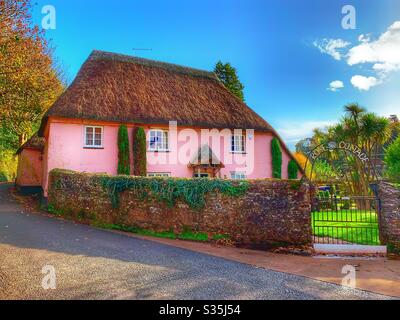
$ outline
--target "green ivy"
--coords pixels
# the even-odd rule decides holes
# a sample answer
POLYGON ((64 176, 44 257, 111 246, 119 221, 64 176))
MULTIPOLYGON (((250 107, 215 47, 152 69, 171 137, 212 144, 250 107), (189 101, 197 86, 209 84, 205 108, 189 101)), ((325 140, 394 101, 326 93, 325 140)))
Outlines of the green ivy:
POLYGON ((298 166, 295 160, 290 160, 288 164, 288 178, 292 180, 293 180, 298 178, 298 166))
POLYGON ((279 140, 275 137, 274 137, 271 142, 272 165, 272 170, 273 170, 272 174, 273 178, 280 179, 281 179, 282 175, 282 152, 279 140))
POLYGON ((126 126, 122 124, 119 128, 118 135, 118 147, 119 151, 118 156, 118 174, 121 175, 129 175, 130 173, 130 162, 129 145, 128 130, 126 126))
POLYGON ((136 127, 133 131, 133 163, 134 161, 133 174, 136 176, 143 176, 143 177, 147 175, 147 160, 146 135, 144 129, 140 127, 136 127))
POLYGON ((247 181, 239 181, 235 182, 227 180, 215 179, 191 179, 169 178, 124 177, 123 176, 111 177, 99 177, 104 188, 108 191, 114 208, 119 207, 119 196, 121 192, 128 190, 133 191, 139 199, 143 199, 152 197, 159 201, 165 202, 168 206, 173 207, 177 200, 182 200, 188 204, 192 209, 201 209, 205 204, 205 194, 218 191, 225 195, 233 197, 241 196, 248 190, 249 184, 247 181))

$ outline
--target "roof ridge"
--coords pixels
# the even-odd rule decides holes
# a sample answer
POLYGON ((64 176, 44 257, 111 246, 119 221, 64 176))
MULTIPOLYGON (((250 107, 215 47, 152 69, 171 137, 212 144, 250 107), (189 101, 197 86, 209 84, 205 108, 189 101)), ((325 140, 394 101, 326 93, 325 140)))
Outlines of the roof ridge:
POLYGON ((155 67, 163 69, 172 72, 194 76, 199 77, 204 77, 213 80, 219 81, 217 75, 213 72, 172 63, 160 61, 144 58, 132 56, 129 55, 110 52, 98 50, 93 50, 88 59, 88 61, 93 60, 110 60, 131 63, 137 64, 150 67, 155 67))

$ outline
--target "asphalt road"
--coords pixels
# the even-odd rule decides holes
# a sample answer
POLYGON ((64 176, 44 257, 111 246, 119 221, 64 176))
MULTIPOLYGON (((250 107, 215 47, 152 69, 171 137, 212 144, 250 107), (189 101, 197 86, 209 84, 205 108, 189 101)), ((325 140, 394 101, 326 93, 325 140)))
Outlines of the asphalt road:
POLYGON ((354 290, 301 277, 263 269, 207 255, 143 240, 42 215, 24 212, 23 208, 11 199, 8 193, 9 185, 0 184, 0 299, 7 299, 381 299, 385 297, 358 290, 354 290), (45 290, 42 286, 42 267, 52 265, 56 273, 56 289, 45 290))

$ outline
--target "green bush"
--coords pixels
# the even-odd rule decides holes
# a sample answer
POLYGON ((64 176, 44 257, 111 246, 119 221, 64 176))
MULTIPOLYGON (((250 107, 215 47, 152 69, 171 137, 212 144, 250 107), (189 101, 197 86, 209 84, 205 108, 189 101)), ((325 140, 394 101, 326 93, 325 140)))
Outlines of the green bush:
POLYGON ((295 160, 290 160, 288 164, 288 178, 293 180, 298 178, 298 166, 295 160))
POLYGON ((16 156, 15 156, 13 151, 9 150, 0 150, 0 182, 9 182, 14 181, 16 177, 17 165, 17 161, 16 156))
POLYGON ((140 127, 136 127, 133 131, 133 173, 136 176, 143 176, 143 177, 147 175, 147 156, 146 139, 146 135, 144 129, 140 127))
POLYGON ((275 137, 274 137, 271 142, 272 165, 272 174, 273 178, 280 179, 281 179, 282 175, 282 152, 279 140, 275 137))
POLYGON ((126 126, 122 124, 119 128, 118 135, 118 147, 119 151, 118 156, 118 174, 121 175, 130 175, 130 162, 129 143, 128 130, 126 126))
POLYGON ((386 150, 385 155, 386 173, 389 178, 396 182, 400 182, 400 137, 398 137, 386 150))

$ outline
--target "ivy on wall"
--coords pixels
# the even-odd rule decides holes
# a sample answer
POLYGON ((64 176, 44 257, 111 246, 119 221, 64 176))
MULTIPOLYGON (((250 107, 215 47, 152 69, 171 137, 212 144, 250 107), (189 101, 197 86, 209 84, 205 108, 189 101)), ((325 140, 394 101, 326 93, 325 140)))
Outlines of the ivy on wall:
POLYGON ((122 124, 119 128, 118 135, 118 173, 120 175, 129 175, 130 173, 130 162, 129 145, 128 130, 126 126, 122 124))
POLYGON ((215 179, 194 179, 172 178, 158 178, 136 177, 121 177, 104 176, 100 177, 102 185, 108 192, 111 198, 112 204, 114 208, 118 208, 119 204, 119 194, 127 190, 133 191, 137 195, 139 199, 144 199, 152 197, 156 200, 165 202, 168 206, 173 207, 178 199, 187 203, 193 209, 201 209, 205 204, 205 194, 218 191, 225 195, 234 197, 244 195, 248 189, 249 185, 248 181, 234 181, 215 179))
POLYGON ((282 152, 279 140, 275 137, 274 137, 271 142, 272 165, 272 177, 274 178, 281 179, 282 175, 282 152))
POLYGON ((289 161, 288 166, 288 178, 293 180, 298 178, 298 166, 296 162, 293 159, 289 161))
POLYGON ((144 129, 141 127, 135 127, 133 131, 133 174, 136 176, 147 176, 147 164, 146 135, 144 129))

